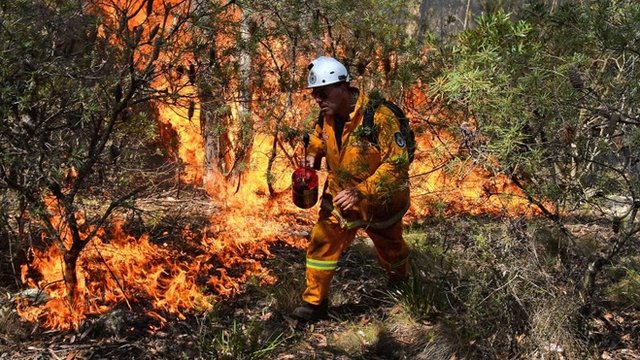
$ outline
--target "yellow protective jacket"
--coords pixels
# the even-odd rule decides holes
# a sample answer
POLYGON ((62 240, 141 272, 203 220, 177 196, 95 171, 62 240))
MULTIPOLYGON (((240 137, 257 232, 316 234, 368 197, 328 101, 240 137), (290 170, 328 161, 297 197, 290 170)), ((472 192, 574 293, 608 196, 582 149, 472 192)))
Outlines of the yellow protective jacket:
POLYGON ((364 93, 360 92, 354 109, 344 127, 342 134, 342 145, 339 150, 336 138, 334 117, 325 115, 322 124, 317 123, 314 131, 311 135, 307 153, 314 157, 325 156, 329 172, 323 196, 322 208, 332 211, 341 221, 345 220, 360 227, 380 225, 384 228, 400 220, 409 207, 408 167, 409 163, 406 142, 400 130, 400 124, 390 109, 382 105, 377 108, 374 117, 377 144, 370 142, 365 129, 361 127, 366 106, 369 100, 364 93), (334 195, 342 190, 354 187, 364 195, 364 199, 354 208, 343 213, 333 208, 332 200, 334 195))

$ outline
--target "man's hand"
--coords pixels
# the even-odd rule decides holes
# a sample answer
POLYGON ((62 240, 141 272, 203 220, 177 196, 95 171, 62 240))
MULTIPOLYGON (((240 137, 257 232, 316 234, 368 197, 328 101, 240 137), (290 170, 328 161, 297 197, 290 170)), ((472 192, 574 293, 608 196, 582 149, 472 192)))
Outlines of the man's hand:
POLYGON ((343 211, 348 210, 352 208, 359 203, 362 199, 362 195, 357 189, 353 188, 349 188, 339 192, 333 199, 334 204, 339 207, 343 211))
POLYGON ((316 157, 309 155, 302 159, 302 163, 298 165, 300 166, 303 167, 313 167, 316 157))

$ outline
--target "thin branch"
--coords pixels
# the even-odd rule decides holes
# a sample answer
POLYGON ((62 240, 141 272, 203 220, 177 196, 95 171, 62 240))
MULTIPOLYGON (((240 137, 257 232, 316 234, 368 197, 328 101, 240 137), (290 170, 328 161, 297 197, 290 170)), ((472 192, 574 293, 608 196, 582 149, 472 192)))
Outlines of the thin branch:
POLYGON ((123 286, 120 281, 111 268, 104 257, 103 257, 96 244, 93 241, 93 245, 101 260, 114 280, 115 281, 122 292, 126 303, 130 311, 131 309, 132 311, 132 307, 128 298, 125 290, 123 286))
POLYGON ((84 242, 87 243, 93 238, 106 221, 111 214, 115 209, 120 207, 123 203, 132 198, 144 190, 149 186, 145 185, 135 189, 127 194, 110 203, 109 207, 105 211, 100 219, 94 224, 94 228, 90 234, 86 237, 84 242))

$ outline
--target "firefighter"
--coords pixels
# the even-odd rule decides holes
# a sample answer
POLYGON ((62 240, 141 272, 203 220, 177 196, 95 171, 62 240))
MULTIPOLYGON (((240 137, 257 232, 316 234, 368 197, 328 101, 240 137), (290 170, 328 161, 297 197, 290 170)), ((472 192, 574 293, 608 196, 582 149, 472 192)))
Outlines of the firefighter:
POLYGON ((334 58, 322 56, 312 61, 308 68, 308 87, 321 112, 307 148, 307 162, 314 164, 318 158, 325 157, 328 170, 327 180, 321 198, 319 217, 312 231, 306 254, 306 288, 302 295, 303 304, 293 311, 292 317, 305 322, 312 322, 327 317, 329 287, 341 254, 354 239, 358 229, 363 229, 373 242, 379 262, 386 271, 391 282, 402 280, 407 276, 408 262, 408 249, 402 235, 403 228, 402 219, 409 206, 408 168, 409 164, 406 139, 402 135, 399 122, 390 109, 384 106, 377 107, 373 116, 375 127, 375 139, 371 140, 371 129, 365 129, 361 126, 369 99, 367 95, 350 85, 351 78, 345 66, 334 58))

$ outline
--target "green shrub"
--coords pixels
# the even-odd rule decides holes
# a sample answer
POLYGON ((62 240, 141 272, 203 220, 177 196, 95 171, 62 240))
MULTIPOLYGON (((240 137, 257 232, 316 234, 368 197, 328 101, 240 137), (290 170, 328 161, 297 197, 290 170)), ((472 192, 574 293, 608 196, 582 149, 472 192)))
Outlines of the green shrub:
POLYGON ((264 329, 259 321, 250 321, 248 324, 238 323, 235 319, 232 324, 227 325, 219 324, 215 316, 209 315, 200 330, 200 347, 201 357, 210 358, 232 360, 254 360, 267 358, 275 352, 285 339, 282 332, 271 332, 264 329))

